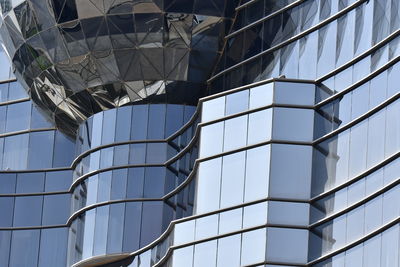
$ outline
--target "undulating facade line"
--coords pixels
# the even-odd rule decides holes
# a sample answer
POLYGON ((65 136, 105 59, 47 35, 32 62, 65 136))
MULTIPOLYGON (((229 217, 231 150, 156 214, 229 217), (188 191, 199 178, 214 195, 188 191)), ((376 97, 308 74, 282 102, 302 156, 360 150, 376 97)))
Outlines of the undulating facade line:
POLYGON ((0 34, 2 47, 0 55, 0 267, 289 267, 400 267, 400 0, 1 0, 0 34))

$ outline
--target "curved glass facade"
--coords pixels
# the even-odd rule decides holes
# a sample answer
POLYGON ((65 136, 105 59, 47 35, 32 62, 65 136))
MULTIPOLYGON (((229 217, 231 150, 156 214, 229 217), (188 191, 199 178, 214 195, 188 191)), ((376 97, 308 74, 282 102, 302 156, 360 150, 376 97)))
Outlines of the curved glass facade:
POLYGON ((192 0, 100 0, 0 0, 2 11, 0 31, 5 52, 0 53, 0 267, 289 267, 400 267, 400 209, 398 203, 400 199, 400 86, 400 0, 192 0))

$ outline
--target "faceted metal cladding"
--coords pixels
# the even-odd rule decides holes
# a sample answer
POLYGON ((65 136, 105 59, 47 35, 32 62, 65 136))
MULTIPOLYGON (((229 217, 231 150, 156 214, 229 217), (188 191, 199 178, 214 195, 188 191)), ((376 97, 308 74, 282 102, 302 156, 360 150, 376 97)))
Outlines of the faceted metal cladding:
POLYGON ((77 125, 96 112, 134 102, 196 104, 199 97, 204 95, 205 83, 222 48, 222 41, 230 23, 229 17, 233 14, 235 1, 227 0, 62 0, 1 0, 2 13, 1 34, 6 49, 14 65, 16 75, 30 93, 33 100, 43 108, 57 124, 58 127, 71 134, 75 133, 77 125))

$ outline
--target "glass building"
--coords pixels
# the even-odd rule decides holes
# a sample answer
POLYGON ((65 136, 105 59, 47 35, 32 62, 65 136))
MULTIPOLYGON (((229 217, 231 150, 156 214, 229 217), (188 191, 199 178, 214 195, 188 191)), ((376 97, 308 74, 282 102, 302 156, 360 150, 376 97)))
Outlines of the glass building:
POLYGON ((306 267, 400 267, 400 0, 1 0, 0 32, 2 48, 0 56, 0 267, 306 267))

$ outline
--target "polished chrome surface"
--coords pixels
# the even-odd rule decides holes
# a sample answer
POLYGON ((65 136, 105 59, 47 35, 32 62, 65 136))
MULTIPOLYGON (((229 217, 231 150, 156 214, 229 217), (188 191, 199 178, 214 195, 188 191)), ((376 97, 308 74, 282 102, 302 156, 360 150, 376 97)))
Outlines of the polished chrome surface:
POLYGON ((58 127, 71 134, 75 133, 78 124, 97 112, 135 102, 154 103, 196 104, 199 97, 205 94, 205 82, 209 77, 216 60, 222 49, 222 41, 230 24, 230 18, 234 11, 234 1, 198 0, 185 1, 155 0, 116 0, 112 1, 94 0, 3 0, 2 5, 2 19, 0 31, 7 51, 13 63, 16 75, 30 93, 33 100, 45 110, 56 123, 58 127))

